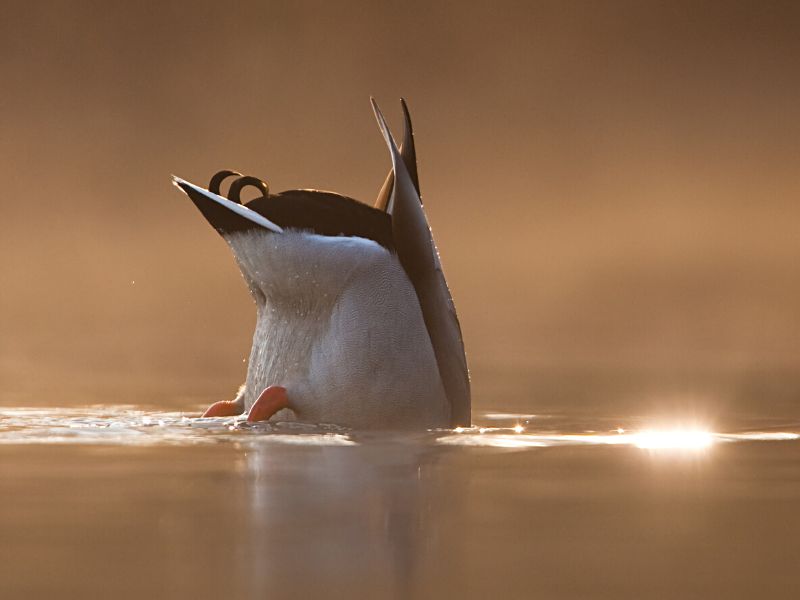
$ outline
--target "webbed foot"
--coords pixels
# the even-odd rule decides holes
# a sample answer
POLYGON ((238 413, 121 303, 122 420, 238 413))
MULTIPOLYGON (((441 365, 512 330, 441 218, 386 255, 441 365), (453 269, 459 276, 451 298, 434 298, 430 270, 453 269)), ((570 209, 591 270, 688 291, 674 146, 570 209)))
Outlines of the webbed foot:
POLYGON ((226 401, 219 401, 213 404, 203 413, 202 417, 211 417, 234 416, 242 414, 244 410, 243 401, 236 399, 238 400, 226 401))
POLYGON ((284 408, 288 408, 288 399, 285 387, 275 386, 269 386, 262 392, 249 411, 247 419, 248 422, 265 421, 272 417, 275 413, 284 408))

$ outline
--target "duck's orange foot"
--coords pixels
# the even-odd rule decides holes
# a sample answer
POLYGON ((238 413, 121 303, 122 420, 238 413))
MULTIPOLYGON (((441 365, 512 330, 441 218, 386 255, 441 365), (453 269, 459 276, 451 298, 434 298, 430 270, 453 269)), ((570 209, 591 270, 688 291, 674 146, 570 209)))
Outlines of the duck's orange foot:
POLYGON ((242 414, 243 410, 243 403, 240 401, 235 400, 231 401, 219 401, 213 404, 203 413, 202 417, 236 416, 242 414))
POLYGON ((275 386, 269 386, 261 393, 259 397, 252 406, 248 414, 247 421, 250 422, 263 421, 267 420, 280 410, 288 407, 288 399, 285 387, 275 386))

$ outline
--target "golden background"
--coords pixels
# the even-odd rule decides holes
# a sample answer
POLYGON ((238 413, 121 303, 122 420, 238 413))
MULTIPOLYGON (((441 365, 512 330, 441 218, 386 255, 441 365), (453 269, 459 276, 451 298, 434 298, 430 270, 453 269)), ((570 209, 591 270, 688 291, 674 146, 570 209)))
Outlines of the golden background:
POLYGON ((462 321, 477 397, 504 392, 505 370, 626 369, 657 373, 790 371, 800 366, 800 144, 800 10, 795 3, 609 2, 400 3, 238 2, 234 7, 208 2, 4 2, 0 12, 0 358, 1 402, 8 404, 99 402, 168 403, 176 409, 230 395, 243 379, 254 319, 253 306, 227 248, 187 199, 170 185, 171 172, 203 185, 214 171, 225 167, 264 177, 274 190, 313 186, 372 201, 390 165, 367 100, 374 94, 398 131, 400 95, 408 98, 414 118, 424 200, 462 321))

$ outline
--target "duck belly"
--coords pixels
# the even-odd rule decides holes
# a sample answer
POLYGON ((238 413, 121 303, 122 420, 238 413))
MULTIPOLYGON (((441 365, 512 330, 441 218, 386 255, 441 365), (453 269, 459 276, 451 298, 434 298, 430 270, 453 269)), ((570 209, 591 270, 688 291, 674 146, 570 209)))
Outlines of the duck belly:
POLYGON ((399 272, 384 273, 380 286, 375 286, 373 281, 357 282, 344 292, 332 311, 329 326, 311 352, 307 388, 301 392, 295 407, 299 418, 316 422, 330 422, 358 428, 380 428, 385 429, 439 427, 448 426, 450 414, 432 346, 413 287, 398 264, 399 272))
MULTIPOLYGON (((356 428, 381 429, 431 428, 448 426, 450 412, 433 349, 416 294, 396 256, 385 251, 347 273, 346 279, 335 294, 322 293, 332 301, 304 304, 313 308, 299 310, 267 304, 260 307, 248 372, 246 403, 248 408, 264 388, 271 385, 286 387, 291 408, 297 420, 312 423, 331 423, 356 428)), ((282 410, 273 419, 284 420, 288 415, 282 410)))

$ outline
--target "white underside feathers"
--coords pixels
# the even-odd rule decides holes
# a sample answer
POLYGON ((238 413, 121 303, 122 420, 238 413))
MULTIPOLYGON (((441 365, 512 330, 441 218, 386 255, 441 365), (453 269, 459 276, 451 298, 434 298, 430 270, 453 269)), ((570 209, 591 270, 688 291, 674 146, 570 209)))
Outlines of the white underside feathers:
POLYGON ((432 347, 415 292, 396 256, 375 242, 361 238, 324 236, 289 230, 279 237, 258 230, 226 236, 259 308, 248 370, 244 405, 248 410, 263 389, 270 385, 286 386, 291 406, 300 421, 332 423, 359 428, 418 428, 448 426, 450 413, 432 347))

